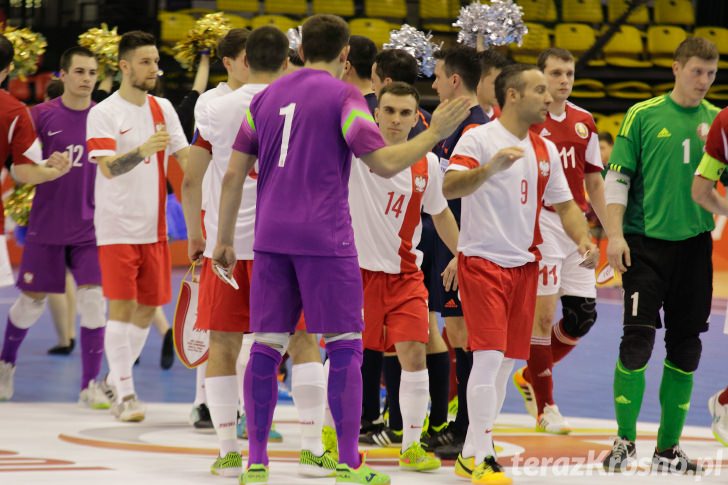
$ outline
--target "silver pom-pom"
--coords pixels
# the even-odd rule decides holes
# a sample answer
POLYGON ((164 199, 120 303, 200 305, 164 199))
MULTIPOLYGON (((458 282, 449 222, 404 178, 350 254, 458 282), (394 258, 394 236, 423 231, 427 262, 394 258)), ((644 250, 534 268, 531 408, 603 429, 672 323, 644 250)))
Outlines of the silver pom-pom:
POLYGON ((301 45, 302 37, 302 27, 298 26, 297 28, 289 28, 287 32, 287 36, 289 41, 289 48, 297 51, 299 46, 301 45))
POLYGON ((483 37, 484 47, 499 46, 515 43, 521 45, 523 37, 529 32, 522 20, 523 14, 522 8, 510 0, 491 0, 490 4, 482 4, 475 2, 468 6, 461 8, 459 17, 453 26, 461 28, 457 41, 468 46, 476 47, 478 35, 483 37))
POLYGON ((399 30, 392 30, 390 33, 390 42, 383 45, 383 49, 400 49, 404 50, 413 56, 417 61, 420 74, 425 77, 430 77, 433 75, 436 61, 433 56, 435 52, 441 49, 441 45, 431 42, 432 34, 430 33, 426 34, 407 24, 403 24, 399 30))

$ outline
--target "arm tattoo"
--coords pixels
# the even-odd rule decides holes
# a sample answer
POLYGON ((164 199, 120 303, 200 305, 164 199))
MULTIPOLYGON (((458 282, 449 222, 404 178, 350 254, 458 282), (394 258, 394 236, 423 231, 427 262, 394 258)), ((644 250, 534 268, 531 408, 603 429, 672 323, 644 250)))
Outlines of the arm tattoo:
POLYGON ((140 149, 138 147, 137 149, 119 157, 108 164, 109 171, 113 177, 121 175, 130 171, 145 159, 140 153, 140 149))

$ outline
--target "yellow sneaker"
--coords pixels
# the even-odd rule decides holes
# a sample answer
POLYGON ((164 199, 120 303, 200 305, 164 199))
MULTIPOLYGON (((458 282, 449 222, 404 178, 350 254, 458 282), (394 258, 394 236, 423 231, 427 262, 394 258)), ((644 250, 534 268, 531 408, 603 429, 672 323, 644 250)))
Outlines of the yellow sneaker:
POLYGON ((511 478, 505 475, 502 467, 497 462, 493 456, 488 456, 474 469, 471 479, 471 483, 475 484, 498 485, 511 485, 513 482, 511 478))
POLYGON ((455 464, 455 474, 460 477, 468 479, 472 478, 473 471, 475 467, 475 457, 463 457, 462 453, 458 455, 455 464))
POLYGON ((514 385, 523 398, 525 407, 528 414, 537 419, 538 417, 538 413, 535 392, 531 384, 525 379, 524 374, 526 367, 523 367, 515 372, 512 379, 514 385))
POLYGON ((428 454, 423 448, 421 442, 414 442, 404 451, 400 451, 399 458, 399 465, 400 469, 404 470, 422 472, 435 470, 440 468, 441 464, 441 461, 433 456, 428 454))

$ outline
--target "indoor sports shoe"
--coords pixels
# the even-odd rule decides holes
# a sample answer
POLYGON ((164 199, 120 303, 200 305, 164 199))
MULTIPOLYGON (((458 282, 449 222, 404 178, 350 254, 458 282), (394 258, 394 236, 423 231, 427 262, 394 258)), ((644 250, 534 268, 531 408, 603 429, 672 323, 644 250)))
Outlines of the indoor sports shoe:
POLYGON ((269 471, 267 466, 260 464, 253 464, 248 467, 239 477, 239 482, 241 485, 252 484, 267 484, 269 476, 269 471))
POLYGON ((702 474, 703 469, 699 464, 694 461, 689 460, 683 450, 677 444, 671 448, 658 453, 656 448, 652 460, 652 472, 668 472, 673 474, 686 475, 697 475, 702 474))
POLYGON ((555 405, 544 405, 544 412, 539 417, 537 421, 536 428, 537 431, 553 434, 564 435, 568 434, 572 431, 568 423, 559 411, 558 407, 555 405))
POLYGON ((224 477, 236 477, 240 475, 242 471, 242 457, 240 453, 232 451, 234 452, 229 452, 223 457, 218 456, 217 458, 210 468, 211 474, 224 477))
POLYGON ((603 461, 603 466, 606 471, 611 473, 620 472, 625 469, 626 469, 630 461, 635 459, 636 455, 636 451, 635 442, 619 437, 614 440, 613 448, 603 461))
POLYGON ((453 420, 457 414, 458 409, 459 405, 458 396, 456 395, 453 399, 449 401, 448 406, 448 416, 453 416, 453 420))
POLYGON ((404 451, 400 451, 399 458, 399 467, 403 470, 421 472, 432 471, 440 468, 441 464, 440 460, 429 454, 425 451, 420 442, 414 442, 404 451))
POLYGON ((336 431, 333 427, 324 425, 322 428, 322 443, 325 451, 329 453, 331 457, 334 461, 338 462, 338 440, 337 436, 336 431))
POLYGON ((308 477, 331 477, 336 476, 336 470, 338 463, 333 457, 330 451, 326 450, 319 456, 316 455, 309 450, 301 450, 299 460, 299 465, 298 470, 300 475, 308 477))
POLYGON ((718 399, 723 391, 719 391, 709 399, 708 406, 709 411, 712 418, 712 426, 711 426, 714 437, 724 446, 728 446, 728 405, 721 405, 718 399))
POLYGON ((15 368, 12 364, 0 361, 0 401, 10 400, 14 393, 14 376, 15 368))
POLYGON ((471 483, 476 484, 499 485, 509 485, 513 483, 512 479, 505 474, 502 467, 493 456, 488 456, 479 464, 474 468, 471 478, 471 483))
POLYGON ((80 392, 79 397, 78 404, 87 408, 100 410, 109 409, 111 405, 111 403, 101 384, 96 382, 95 380, 91 380, 86 388, 80 392))
POLYGON ((121 402, 112 404, 111 408, 111 412, 119 421, 126 422, 142 422, 145 418, 145 405, 140 402, 134 394, 133 396, 126 398, 121 402))
POLYGON ((198 406, 193 406, 189 419, 190 424, 196 429, 203 430, 214 429, 210 414, 209 409, 205 403, 202 403, 198 406))
POLYGON ((336 469, 336 484, 352 484, 375 485, 389 485, 391 481, 388 475, 375 471, 365 464, 363 460, 358 468, 352 468, 345 464, 339 464, 336 469))
POLYGON ((116 387, 112 384, 108 383, 108 374, 98 383, 100 389, 107 397, 110 403, 114 403, 116 400, 116 387))
POLYGON ((359 443, 379 446, 384 448, 388 447, 395 448, 401 447, 402 441, 403 431, 393 430, 386 426, 377 431, 371 432, 359 439, 359 443))
POLYGON ((466 458, 459 454, 455 463, 454 471, 457 476, 470 480, 472 476, 475 466, 475 456, 466 458))
POLYGON ((513 376, 513 383, 524 400, 524 405, 528 414, 536 419, 538 418, 537 405, 535 398, 535 393, 531 384, 525 379, 524 374, 526 367, 523 367, 515 372, 513 376))
MULTIPOLYGON (((239 417, 236 430, 238 438, 247 440, 248 438, 246 424, 246 418, 244 414, 239 417)), ((281 434, 275 430, 275 425, 272 425, 269 435, 268 442, 282 442, 283 438, 281 434)))
POLYGON ((455 460, 462 451, 465 439, 465 432, 459 430, 455 422, 449 422, 447 426, 442 430, 441 435, 438 439, 443 443, 448 443, 437 446, 434 446, 434 452, 437 457, 444 460, 455 460))

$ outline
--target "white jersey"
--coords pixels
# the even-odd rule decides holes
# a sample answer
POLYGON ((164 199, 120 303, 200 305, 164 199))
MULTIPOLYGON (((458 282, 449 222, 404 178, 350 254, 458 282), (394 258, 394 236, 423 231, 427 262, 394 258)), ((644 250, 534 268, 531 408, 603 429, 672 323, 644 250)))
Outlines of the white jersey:
MULTIPOLYGON (((211 257, 216 243, 219 222, 219 204, 223 177, 227 169, 233 145, 246 110, 255 95, 267 87, 267 84, 248 84, 226 95, 213 100, 207 105, 205 117, 198 126, 201 136, 212 145, 212 159, 207 171, 210 180, 209 189, 206 195, 207 203, 204 224, 207 235, 204 256, 211 257)), ((238 260, 253 260, 253 237, 255 221, 256 190, 257 184, 255 173, 251 173, 245 180, 243 187, 243 196, 235 225, 234 249, 238 260)))
POLYGON ((525 138, 521 140, 507 130, 498 119, 489 123, 472 129, 465 133, 456 146, 450 159, 448 170, 469 170, 488 163, 496 152, 504 148, 516 146, 524 150, 525 156, 517 161, 508 169, 492 176, 472 194, 462 198, 461 223, 458 250, 467 256, 479 256, 506 268, 521 266, 541 258, 537 245, 541 242, 538 220, 542 202, 552 205, 571 200, 572 195, 564 175, 558 151, 553 143, 532 132, 525 138))
MULTIPOLYGON (((232 90, 226 82, 220 82, 217 86, 202 93, 195 104, 194 113, 195 125, 196 131, 199 131, 199 120, 207 120, 206 112, 207 104, 211 101, 232 92, 232 90)), ((205 195, 209 192, 210 178, 208 169, 204 175, 202 183, 202 211, 206 210, 207 201, 205 195)))
POLYGON ((87 120, 87 143, 89 160, 95 162, 98 157, 121 155, 136 149, 148 140, 157 129, 156 125, 163 123, 170 136, 170 142, 160 158, 157 153, 146 159, 128 172, 110 179, 98 172, 95 181, 95 204, 94 223, 98 245, 125 244, 148 244, 167 240, 166 217, 166 175, 169 155, 187 147, 188 143, 175 110, 167 99, 149 96, 141 107, 123 99, 118 91, 90 109, 87 120), (155 123, 152 112, 154 105, 160 107, 163 118, 155 123))
POLYGON ((449 207, 442 193, 442 174, 438 157, 431 152, 407 169, 388 179, 375 175, 361 160, 354 158, 349 183, 349 201, 360 268, 393 274, 415 272, 419 270, 423 257, 422 252, 416 249, 421 237, 421 210, 435 216, 449 207))

